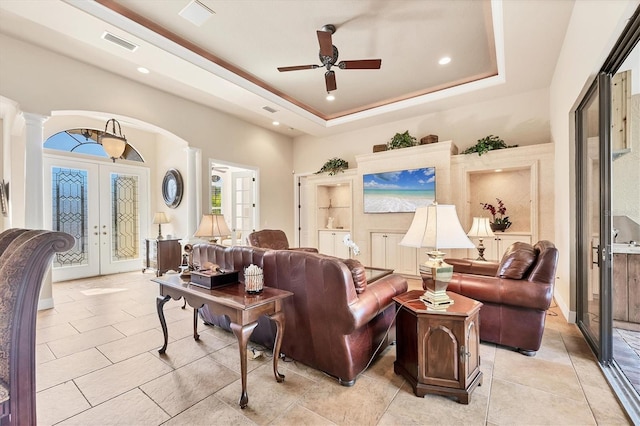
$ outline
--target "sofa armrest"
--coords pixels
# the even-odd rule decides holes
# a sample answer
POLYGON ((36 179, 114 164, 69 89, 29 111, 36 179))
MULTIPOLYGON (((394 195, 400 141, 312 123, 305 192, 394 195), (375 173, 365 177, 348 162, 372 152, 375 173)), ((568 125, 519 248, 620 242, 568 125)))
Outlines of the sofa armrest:
POLYGON ((553 285, 548 283, 534 282, 523 280, 517 280, 494 277, 457 273, 455 271, 447 289, 454 292, 482 302, 486 302, 496 304, 502 304, 532 309, 547 310, 550 306, 553 294, 553 285))
POLYGON ((406 292, 408 288, 408 284, 405 278, 398 274, 391 274, 377 280, 372 283, 367 284, 366 291, 358 295, 354 302, 348 305, 353 315, 354 321, 352 329, 346 332, 347 334, 365 325, 394 302, 392 298, 406 292))
POLYGON ((446 258, 445 262, 453 266, 454 272, 495 277, 500 263, 495 262, 472 260, 468 259, 446 258))

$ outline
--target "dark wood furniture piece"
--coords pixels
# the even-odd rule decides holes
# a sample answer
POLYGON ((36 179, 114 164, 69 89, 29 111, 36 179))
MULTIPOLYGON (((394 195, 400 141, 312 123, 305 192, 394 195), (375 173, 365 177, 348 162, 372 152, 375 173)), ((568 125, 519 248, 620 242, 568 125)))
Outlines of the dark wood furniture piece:
POLYGON ((273 355, 273 371, 277 382, 282 382, 285 376, 279 373, 277 367, 285 324, 285 317, 282 308, 282 301, 294 293, 265 286, 262 293, 254 295, 246 293, 243 284, 237 283, 209 290, 205 288, 196 286, 186 281, 181 280, 178 275, 171 275, 161 278, 156 278, 152 280, 160 285, 160 294, 157 299, 157 310, 164 336, 164 344, 159 350, 160 355, 166 352, 168 341, 168 332, 163 310, 164 304, 172 298, 176 300, 183 298, 194 310, 193 316, 194 324, 194 339, 199 340, 199 334, 197 333, 198 309, 206 305, 213 314, 229 316, 230 326, 239 343, 239 352, 241 364, 241 374, 242 390, 239 402, 240 408, 244 408, 248 405, 247 382, 247 343, 252 332, 258 324, 258 319, 265 315, 275 323, 277 328, 273 355))
POLYGON ((54 253, 68 251, 76 242, 68 233, 40 230, 33 230, 13 228, 0 233, 0 425, 36 425, 36 353, 36 318, 38 301, 43 278, 50 267, 54 253))
POLYGON ((397 313, 396 324, 396 360, 394 364, 394 372, 402 376, 410 382, 416 395, 421 397, 428 393, 450 396, 456 398, 459 403, 468 404, 471 392, 482 383, 482 373, 479 368, 480 364, 479 345, 479 313, 482 303, 451 292, 446 293, 454 300, 454 304, 443 310, 428 309, 419 298, 424 292, 419 290, 414 290, 395 297, 397 313))
POLYGON ((145 266, 143 272, 150 269, 155 271, 157 277, 170 270, 180 271, 180 266, 182 262, 181 247, 180 243, 178 239, 166 239, 162 240, 154 239, 145 239, 145 246, 146 251, 145 260, 145 266))

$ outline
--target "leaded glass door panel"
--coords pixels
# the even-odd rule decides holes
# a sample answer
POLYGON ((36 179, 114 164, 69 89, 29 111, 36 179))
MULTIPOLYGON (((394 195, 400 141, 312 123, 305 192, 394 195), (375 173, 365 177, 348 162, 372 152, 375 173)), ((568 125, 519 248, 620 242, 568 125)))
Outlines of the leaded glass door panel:
POLYGON ((148 174, 147 169, 116 164, 103 164, 87 161, 71 161, 60 157, 46 156, 45 161, 45 188, 51 188, 45 192, 45 219, 52 229, 67 232, 74 236, 76 243, 68 253, 54 255, 53 280, 57 281, 136 270, 140 268, 142 262, 141 243, 144 237, 140 231, 148 229, 148 174))

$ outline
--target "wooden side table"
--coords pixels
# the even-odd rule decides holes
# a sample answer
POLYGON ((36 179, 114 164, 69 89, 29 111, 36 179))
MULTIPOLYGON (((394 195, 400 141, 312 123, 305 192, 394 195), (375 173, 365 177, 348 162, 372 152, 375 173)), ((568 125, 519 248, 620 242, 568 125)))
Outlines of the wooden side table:
POLYGON ((459 403, 468 404, 471 392, 482 383, 482 373, 480 369, 479 340, 479 313, 482 303, 455 293, 447 292, 455 303, 444 310, 427 309, 426 305, 418 298, 425 292, 416 290, 394 297, 398 311, 396 321, 396 360, 394 364, 394 372, 402 376, 410 382, 416 395, 421 397, 428 393, 456 397, 459 403))
POLYGON ((165 239, 161 240, 153 239, 145 239, 145 263, 142 273, 149 269, 155 270, 157 277, 170 270, 180 271, 180 266, 182 262, 180 239, 165 239))

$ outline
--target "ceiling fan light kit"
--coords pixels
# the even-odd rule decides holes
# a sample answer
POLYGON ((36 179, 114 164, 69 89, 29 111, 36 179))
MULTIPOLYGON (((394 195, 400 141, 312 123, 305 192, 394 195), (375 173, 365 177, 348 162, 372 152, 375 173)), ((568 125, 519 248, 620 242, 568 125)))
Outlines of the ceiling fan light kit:
POLYGON ((337 62, 339 54, 337 47, 332 44, 332 34, 336 32, 336 28, 333 24, 328 24, 323 26, 321 30, 317 31, 317 35, 320 49, 319 52, 319 59, 322 65, 313 64, 282 67, 278 67, 278 71, 284 72, 311 69, 315 69, 323 67, 326 68, 325 77, 325 83, 327 94, 337 89, 335 73, 332 69, 334 65, 341 69, 349 70, 350 69, 380 69, 382 60, 378 59, 350 60, 337 62))

